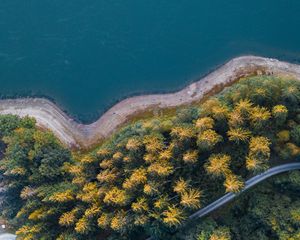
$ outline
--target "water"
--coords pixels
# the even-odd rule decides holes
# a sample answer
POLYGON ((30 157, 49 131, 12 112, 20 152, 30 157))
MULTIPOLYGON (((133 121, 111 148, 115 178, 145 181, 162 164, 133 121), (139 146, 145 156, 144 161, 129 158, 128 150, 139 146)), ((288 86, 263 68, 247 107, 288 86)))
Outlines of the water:
POLYGON ((233 57, 245 54, 252 54, 273 57, 294 62, 300 62, 300 0, 253 0, 249 1, 231 0, 191 0, 187 1, 179 0, 66 0, 0 0, 0 95, 5 96, 18 96, 33 95, 50 97, 76 118, 86 122, 94 120, 104 111, 117 101, 129 95, 162 91, 174 91, 188 84, 233 57))

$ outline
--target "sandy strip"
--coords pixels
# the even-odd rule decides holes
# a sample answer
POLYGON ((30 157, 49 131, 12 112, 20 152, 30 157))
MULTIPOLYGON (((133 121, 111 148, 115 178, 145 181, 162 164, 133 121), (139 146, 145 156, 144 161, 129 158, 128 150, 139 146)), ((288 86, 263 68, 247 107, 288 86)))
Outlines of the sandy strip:
POLYGON ((295 78, 300 79, 300 65, 291 64, 274 59, 251 56, 244 56, 233 59, 216 70, 198 81, 175 93, 165 94, 156 94, 131 97, 123 100, 112 107, 95 122, 88 125, 80 124, 72 119, 53 103, 48 100, 40 98, 29 98, 0 100, 0 114, 14 114, 22 117, 27 115, 35 118, 39 126, 49 129, 66 145, 73 148, 88 147, 100 140, 109 136, 119 127, 134 115, 149 108, 160 109, 188 104, 200 100, 207 93, 213 90, 216 86, 229 84, 242 76, 246 76, 253 73, 258 74, 262 72, 269 74, 280 75, 287 75, 295 78))

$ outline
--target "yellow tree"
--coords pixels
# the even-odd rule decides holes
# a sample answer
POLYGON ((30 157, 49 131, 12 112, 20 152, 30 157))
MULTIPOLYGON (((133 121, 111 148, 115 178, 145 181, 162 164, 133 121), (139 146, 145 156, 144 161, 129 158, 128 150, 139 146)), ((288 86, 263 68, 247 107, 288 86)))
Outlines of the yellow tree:
POLYGON ((98 160, 89 154, 88 154, 84 156, 80 159, 80 162, 83 164, 89 164, 94 162, 98 160))
POLYGON ((89 228, 89 224, 88 220, 85 216, 81 218, 80 218, 76 224, 75 227, 75 231, 78 233, 83 234, 88 232, 89 228))
POLYGON ((132 161, 135 159, 130 156, 124 156, 123 158, 123 162, 127 164, 132 162, 132 161))
POLYGON ((126 227, 127 225, 127 219, 126 212, 124 210, 120 210, 116 212, 113 216, 111 220, 111 224, 110 225, 112 229, 116 231, 120 231, 126 227))
POLYGON ((62 226, 69 226, 74 225, 77 220, 76 215, 77 214, 79 210, 78 208, 74 208, 74 209, 68 212, 62 214, 60 218, 59 219, 59 224, 62 226))
POLYGON ((277 138, 280 143, 284 143, 289 141, 290 139, 290 132, 287 130, 283 130, 277 133, 277 138))
POLYGON ((281 125, 286 121, 288 114, 288 109, 283 105, 277 105, 275 106, 274 106, 272 110, 272 114, 275 119, 277 125, 281 125))
POLYGON ((218 99, 216 98, 211 98, 207 100, 202 104, 201 109, 202 110, 201 113, 202 116, 211 116, 213 113, 213 108, 215 108, 221 106, 222 106, 222 105, 218 99))
POLYGON ((59 192, 55 193, 49 197, 49 201, 54 202, 58 202, 60 203, 72 201, 75 199, 75 195, 72 190, 67 190, 63 192, 59 192))
POLYGON ((82 164, 80 165, 71 165, 67 167, 66 166, 66 171, 67 171, 73 176, 72 183, 81 187, 85 184, 86 184, 85 171, 85 169, 83 165, 82 164))
POLYGON ((290 211, 291 218, 295 223, 299 224, 300 220, 300 208, 299 203, 297 207, 297 205, 293 207, 290 211))
POLYGON ((249 130, 241 128, 231 128, 227 133, 228 136, 230 141, 233 141, 237 143, 244 142, 246 142, 249 138, 251 136, 251 132, 249 130))
POLYGON ((19 176, 25 176, 27 172, 25 168, 21 167, 15 167, 9 171, 6 172, 6 175, 19 176))
POLYGON ((196 163, 198 159, 198 151, 196 150, 189 150, 185 153, 184 153, 183 157, 183 161, 186 163, 191 164, 196 163))
POLYGON ((206 130, 200 133, 199 132, 197 143, 199 147, 202 151, 208 151, 212 149, 217 143, 221 142, 223 138, 222 137, 221 135, 217 134, 214 130, 210 129, 208 130, 206 130))
POLYGON ((245 121, 245 119, 240 111, 236 110, 234 110, 228 114, 228 122, 229 126, 233 128, 242 127, 244 125, 245 121))
POLYGON ((155 162, 150 165, 147 170, 149 174, 157 175, 163 177, 165 177, 173 173, 174 172, 174 168, 171 164, 171 163, 165 161, 161 161, 159 162, 155 162))
POLYGON ((104 203, 111 205, 117 205, 122 206, 126 205, 129 199, 129 197, 125 191, 120 189, 116 187, 113 187, 111 190, 107 191, 103 200, 104 203))
POLYGON ((145 194, 150 196, 153 195, 158 192, 159 186, 160 185, 154 182, 148 182, 148 183, 144 185, 143 191, 145 194))
POLYGON ((183 193, 188 189, 189 185, 188 181, 186 181, 182 178, 180 176, 179 180, 176 181, 174 187, 173 186, 173 191, 179 194, 182 194, 183 193))
POLYGON ((257 171, 262 171, 260 170, 264 169, 264 167, 263 162, 258 159, 254 157, 246 157, 246 167, 248 170, 256 172, 257 171))
POLYGON ((168 148, 168 149, 165 150, 160 152, 159 155, 159 159, 164 160, 170 160, 172 158, 173 154, 172 150, 168 148))
POLYGON ((283 97, 293 103, 297 103, 299 100, 299 91, 298 87, 294 84, 287 86, 284 87, 283 92, 283 97))
POLYGON ((114 153, 112 157, 112 159, 116 162, 121 161, 123 158, 123 153, 119 151, 118 151, 114 153))
POLYGON ((132 203, 131 207, 134 212, 144 212, 149 210, 148 204, 146 198, 142 197, 140 198, 135 202, 132 203))
POLYGON ((268 92, 266 87, 264 86, 255 86, 255 88, 254 86, 252 90, 251 88, 251 97, 255 103, 260 103, 264 102, 264 101, 268 96, 268 92))
POLYGON ((77 198, 82 200, 84 202, 90 203, 97 202, 99 198, 97 183, 93 182, 89 183, 88 183, 83 186, 82 192, 81 192, 77 194, 77 198))
POLYGON ((113 168, 114 164, 114 161, 111 159, 105 159, 101 161, 99 165, 102 169, 104 169, 113 168))
POLYGON ((116 169, 111 169, 113 170, 107 169, 106 169, 102 171, 97 175, 97 180, 102 183, 112 183, 116 181, 118 176, 117 173, 116 169))
POLYGON ((39 225, 29 226, 25 225, 20 228, 16 231, 16 235, 22 239, 29 240, 37 239, 36 238, 36 234, 40 233, 42 229, 42 227, 40 223, 39 225))
POLYGON ((104 158, 104 157, 108 157, 111 153, 111 151, 109 149, 105 148, 100 148, 97 152, 97 156, 104 158))
POLYGON ((205 168, 208 173, 211 174, 216 177, 225 176, 231 173, 231 171, 229 167, 231 159, 232 158, 228 155, 224 154, 214 154, 210 156, 207 163, 205 164, 205 168))
POLYGON ((285 148, 289 151, 291 156, 296 157, 294 156, 299 156, 300 154, 300 147, 299 147, 293 143, 289 143, 291 142, 285 144, 285 148))
POLYGON ((251 124, 255 129, 260 129, 265 126, 268 121, 271 117, 271 114, 269 110, 263 107, 261 107, 255 106, 257 107, 253 107, 250 113, 250 116, 249 116, 251 124))
POLYGON ((85 216, 89 219, 99 215, 101 211, 101 208, 98 203, 93 203, 90 207, 85 210, 84 216, 85 216))
POLYGON ((28 218, 29 220, 33 220, 35 221, 40 220, 46 217, 47 215, 47 209, 45 208, 39 208, 35 210, 30 214, 29 214, 28 218))
POLYGON ((163 195, 157 199, 154 203, 154 207, 161 210, 162 209, 166 208, 168 206, 169 202, 168 196, 167 195, 163 195))
POLYGON ((270 140, 266 137, 260 136, 255 136, 257 137, 253 137, 250 139, 249 148, 249 156, 252 157, 252 156, 257 158, 261 160, 268 160, 270 156, 270 144, 271 144, 270 140))
POLYGON ((144 137, 143 142, 145 145, 147 152, 152 153, 156 153, 162 150, 164 146, 162 139, 162 137, 155 135, 148 135, 144 137))
POLYGON ((271 143, 269 139, 265 137, 261 136, 257 136, 255 137, 251 137, 249 145, 249 150, 248 155, 246 158, 246 165, 247 169, 255 172, 263 170, 267 168, 267 163, 270 157, 270 147, 269 147, 271 143))
POLYGON ((185 218, 183 210, 173 205, 174 206, 169 206, 168 209, 163 212, 163 217, 164 215, 163 221, 166 225, 171 226, 176 226, 180 225, 185 218))
POLYGON ((223 105, 217 105, 219 106, 214 106, 212 109, 212 114, 213 118, 219 121, 222 121, 226 119, 228 115, 229 111, 228 107, 223 105))
POLYGON ((146 183, 147 179, 147 170, 141 167, 142 168, 140 168, 133 170, 133 171, 129 178, 125 179, 124 183, 123 184, 123 188, 126 189, 131 189, 136 188, 139 184, 143 184, 146 183))
POLYGON ((179 127, 174 127, 171 131, 171 136, 174 137, 178 138, 181 141, 188 140, 196 136, 195 131, 191 126, 177 126, 179 127))
POLYGON ((143 157, 144 161, 147 163, 153 163, 153 162, 157 161, 158 157, 156 154, 152 153, 146 153, 143 157))
POLYGON ((112 218, 111 214, 105 213, 101 213, 101 214, 97 221, 99 227, 103 229, 109 228, 107 227, 110 226, 111 222, 111 218, 112 218))
POLYGON ((192 209, 196 209, 200 208, 200 198, 202 194, 201 191, 197 190, 198 189, 189 188, 181 194, 181 199, 180 204, 185 207, 191 208, 192 209))
POLYGON ((87 183, 87 179, 85 177, 81 176, 79 177, 73 177, 72 182, 74 184, 81 187, 85 185, 87 183))
POLYGON ((253 106, 253 105, 249 99, 241 99, 235 106, 235 110, 239 112, 242 116, 247 117, 250 112, 253 106))
POLYGON ((37 194, 37 190, 31 187, 27 186, 23 188, 20 194, 20 196, 23 200, 28 199, 32 197, 37 194))
POLYGON ((84 169, 82 165, 71 165, 68 169, 67 168, 68 172, 74 176, 78 176, 82 174, 84 169))
POLYGON ((198 131, 202 131, 206 130, 211 129, 213 128, 215 123, 214 122, 213 118, 209 117, 201 117, 203 118, 199 118, 196 122, 195 125, 198 131))
POLYGON ((126 148, 126 149, 131 151, 135 151, 139 150, 142 146, 143 144, 139 139, 135 138, 131 138, 127 141, 126 148))
POLYGON ((227 176, 226 174, 226 178, 224 184, 225 189, 226 187, 226 192, 239 192, 244 186, 244 182, 237 176, 232 174, 228 174, 227 176))
POLYGON ((215 229, 213 233, 210 236, 209 240, 231 240, 231 237, 229 229, 224 227, 219 228, 215 229))

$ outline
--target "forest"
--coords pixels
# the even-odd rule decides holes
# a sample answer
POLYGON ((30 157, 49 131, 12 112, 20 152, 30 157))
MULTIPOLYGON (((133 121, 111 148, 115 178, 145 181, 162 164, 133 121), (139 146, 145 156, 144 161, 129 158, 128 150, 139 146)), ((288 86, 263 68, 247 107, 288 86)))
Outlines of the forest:
POLYGON ((38 128, 33 118, 21 118, 10 115, 0 116, 0 174, 1 180, 0 217, 15 231, 19 239, 65 240, 82 239, 145 239, 150 236, 154 239, 193 239, 197 240, 258 239, 299 239, 300 207, 300 175, 298 171, 272 178, 251 191, 241 194, 233 203, 210 216, 192 223, 187 220, 189 215, 229 192, 239 193, 247 179, 273 166, 300 160, 300 82, 290 78, 261 75, 243 78, 231 86, 199 103, 179 108, 173 112, 133 121, 121 129, 99 146, 88 152, 75 152, 64 147, 52 133, 38 128))
POLYGON ((296 240, 300 239, 300 173, 299 171, 295 171, 276 176, 272 178, 243 194, 235 201, 224 207, 210 216, 204 219, 200 219, 185 227, 185 229, 169 236, 168 239, 173 240, 233 240, 237 239, 246 240, 267 240, 271 239, 290 240, 296 240))

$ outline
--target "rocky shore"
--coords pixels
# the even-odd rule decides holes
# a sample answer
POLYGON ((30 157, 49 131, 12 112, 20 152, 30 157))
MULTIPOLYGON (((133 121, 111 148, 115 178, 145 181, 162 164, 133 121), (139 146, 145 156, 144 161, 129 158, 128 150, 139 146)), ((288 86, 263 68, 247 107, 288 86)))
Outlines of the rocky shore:
POLYGON ((213 72, 198 81, 191 84, 178 92, 167 94, 156 94, 139 96, 127 98, 113 106, 94 123, 86 125, 78 123, 66 114, 52 102, 46 99, 38 98, 8 99, 4 100, 0 100, 0 114, 14 114, 20 116, 29 116, 35 118, 39 126, 50 130, 66 145, 73 148, 86 148, 109 136, 117 129, 128 121, 133 116, 148 109, 161 109, 175 107, 192 103, 201 100, 204 96, 212 91, 217 87, 222 87, 227 85, 244 76, 260 74, 279 75, 289 76, 295 78, 300 79, 300 65, 279 61, 274 59, 252 56, 242 56, 231 60, 213 72))

